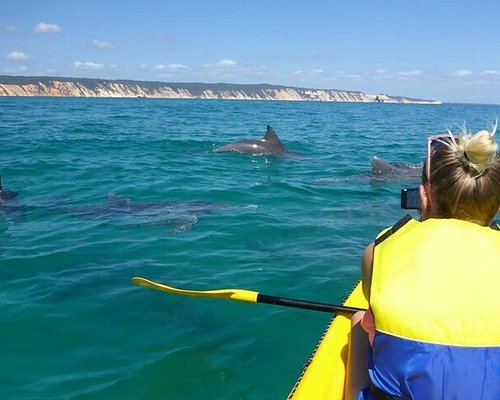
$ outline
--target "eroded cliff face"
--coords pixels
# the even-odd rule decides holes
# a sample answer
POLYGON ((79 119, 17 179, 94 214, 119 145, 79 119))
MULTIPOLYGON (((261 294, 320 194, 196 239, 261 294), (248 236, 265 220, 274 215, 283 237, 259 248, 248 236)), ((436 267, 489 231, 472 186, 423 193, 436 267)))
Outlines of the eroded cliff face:
POLYGON ((63 97, 83 97, 134 98, 140 97, 151 98, 194 99, 262 100, 313 101, 342 102, 368 102, 405 103, 438 104, 439 102, 431 100, 424 100, 401 97, 393 97, 385 95, 373 95, 357 92, 334 90, 307 89, 267 85, 193 84, 176 84, 143 82, 92 80, 84 79, 80 81, 76 79, 67 80, 54 78, 41 78, 38 82, 34 76, 28 83, 24 77, 23 82, 15 83, 15 77, 10 77, 11 79, 0 81, 0 96, 40 96, 63 97))

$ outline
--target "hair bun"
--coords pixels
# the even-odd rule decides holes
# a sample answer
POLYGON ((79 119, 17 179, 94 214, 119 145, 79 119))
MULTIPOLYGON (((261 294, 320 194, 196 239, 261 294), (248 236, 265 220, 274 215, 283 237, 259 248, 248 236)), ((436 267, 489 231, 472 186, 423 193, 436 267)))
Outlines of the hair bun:
POLYGON ((476 178, 480 176, 489 168, 491 164, 497 157, 497 145, 494 139, 494 134, 496 130, 496 124, 492 131, 482 130, 474 134, 466 134, 460 137, 458 144, 458 149, 459 157, 464 165, 470 172, 476 178))

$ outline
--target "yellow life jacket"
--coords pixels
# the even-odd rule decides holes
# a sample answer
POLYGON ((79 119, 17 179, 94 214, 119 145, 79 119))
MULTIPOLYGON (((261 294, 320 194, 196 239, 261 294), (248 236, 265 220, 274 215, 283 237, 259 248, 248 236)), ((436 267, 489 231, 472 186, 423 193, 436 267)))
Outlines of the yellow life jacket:
POLYGON ((500 399, 500 231, 462 220, 450 219, 429 219, 423 222, 408 220, 381 235, 375 242, 370 300, 370 304, 375 320, 376 332, 369 373, 374 384, 387 393, 404 397, 420 399, 500 399))

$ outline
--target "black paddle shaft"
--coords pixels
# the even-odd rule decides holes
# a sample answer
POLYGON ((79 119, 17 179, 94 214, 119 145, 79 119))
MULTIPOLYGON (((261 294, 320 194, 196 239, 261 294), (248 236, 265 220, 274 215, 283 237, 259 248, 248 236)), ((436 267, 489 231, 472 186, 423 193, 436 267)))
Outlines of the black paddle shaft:
POLYGON ((352 314, 358 311, 365 311, 365 309, 345 306, 335 305, 324 303, 315 302, 272 296, 267 295, 259 293, 257 297, 257 303, 262 303, 285 306, 289 307, 306 309, 310 310, 326 312, 331 313, 348 313, 352 314))

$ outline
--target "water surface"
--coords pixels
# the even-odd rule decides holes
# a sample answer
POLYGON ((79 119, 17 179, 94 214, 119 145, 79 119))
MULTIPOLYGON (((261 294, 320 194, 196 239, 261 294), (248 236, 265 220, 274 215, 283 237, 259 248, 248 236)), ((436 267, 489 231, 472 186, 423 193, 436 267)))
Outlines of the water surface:
POLYGON ((472 129, 488 128, 500 113, 500 106, 458 105, 422 105, 124 99, 0 98, 0 171, 5 188, 19 191, 18 199, 0 207, 0 367, 0 393, 2 399, 285 399, 331 316, 326 314, 274 306, 174 296, 134 286, 129 279, 139 275, 180 287, 200 289, 235 287, 256 290, 269 294, 338 304, 358 279, 361 251, 379 230, 405 215, 399 207, 399 189, 418 185, 416 181, 375 180, 368 177, 372 155, 392 161, 421 163, 427 136, 467 122, 472 129), (287 149, 303 154, 299 157, 271 157, 212 153, 213 148, 234 140, 262 137, 268 124, 274 127, 287 149))

